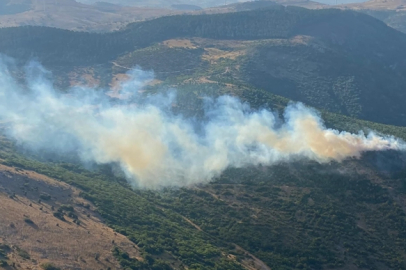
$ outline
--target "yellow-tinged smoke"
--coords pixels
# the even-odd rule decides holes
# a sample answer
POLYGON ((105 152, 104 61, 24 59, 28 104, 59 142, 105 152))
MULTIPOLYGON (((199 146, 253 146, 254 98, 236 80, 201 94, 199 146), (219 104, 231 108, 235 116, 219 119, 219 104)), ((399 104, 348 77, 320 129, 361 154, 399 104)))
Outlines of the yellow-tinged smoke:
POLYGON ((373 151, 391 149, 404 149, 403 143, 392 137, 383 137, 372 133, 366 136, 362 133, 354 134, 325 128, 317 112, 300 104, 292 104, 287 107, 282 121, 271 112, 267 110, 254 111, 237 99, 229 96, 223 96, 208 102, 204 121, 197 122, 172 113, 170 109, 174 96, 170 94, 163 96, 158 95, 146 98, 137 95, 138 91, 143 84, 139 77, 150 79, 150 75, 136 69, 131 75, 134 79, 122 86, 127 99, 114 99, 107 96, 105 91, 94 89, 71 89, 66 95, 54 90, 51 83, 43 78, 41 67, 32 63, 27 69, 28 91, 17 84, 8 73, 7 67, 3 64, 0 68, 0 120, 9 122, 8 135, 23 145, 38 150, 42 149, 59 153, 78 152, 83 160, 101 164, 118 163, 134 186, 153 188, 168 186, 182 186, 209 181, 230 167, 241 167, 253 165, 269 165, 293 159, 306 158, 320 162, 339 161, 351 157, 358 157, 365 151, 373 151))
MULTIPOLYGON (((377 136, 372 135, 366 138, 362 135, 357 135, 345 132, 340 133, 335 130, 327 129, 321 124, 319 119, 313 114, 309 113, 309 111, 304 108, 295 112, 295 117, 291 119, 290 126, 291 130, 281 130, 277 131, 261 126, 253 127, 254 133, 254 140, 264 144, 282 153, 293 154, 298 154, 306 152, 314 156, 313 158, 321 162, 332 160, 341 161, 346 158, 351 157, 359 157, 362 151, 390 149, 397 146, 397 142, 377 136)), ((243 134, 243 138, 247 136, 247 134, 243 134)))

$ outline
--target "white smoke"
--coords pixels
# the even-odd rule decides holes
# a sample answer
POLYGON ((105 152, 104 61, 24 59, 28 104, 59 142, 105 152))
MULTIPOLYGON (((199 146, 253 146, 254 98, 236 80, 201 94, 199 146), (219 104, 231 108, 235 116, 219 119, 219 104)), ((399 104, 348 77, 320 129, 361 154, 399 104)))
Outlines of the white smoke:
POLYGON ((186 186, 191 184, 208 182, 229 167, 242 167, 261 164, 268 165, 300 158, 308 158, 322 163, 334 160, 339 161, 349 157, 359 157, 362 152, 391 149, 404 149, 403 143, 392 137, 384 137, 371 133, 366 136, 362 133, 353 134, 325 128, 317 112, 299 103, 290 105, 286 108, 282 125, 273 112, 266 110, 254 111, 234 97, 224 96, 207 102, 204 121, 196 122, 171 112, 170 108, 175 96, 172 92, 164 96, 157 95, 146 98, 138 93, 152 77, 151 73, 135 70, 128 74, 132 79, 123 84, 120 98, 112 98, 106 95, 107 91, 83 87, 72 88, 67 92, 63 93, 54 89, 51 82, 45 78, 48 74, 40 65, 33 63, 27 66, 26 84, 22 86, 13 79, 7 66, 4 62, 0 64, 0 121, 7 123, 6 134, 22 145, 35 149, 43 149, 60 153, 76 151, 84 161, 92 161, 99 164, 118 163, 134 186, 152 188, 171 186, 186 186))

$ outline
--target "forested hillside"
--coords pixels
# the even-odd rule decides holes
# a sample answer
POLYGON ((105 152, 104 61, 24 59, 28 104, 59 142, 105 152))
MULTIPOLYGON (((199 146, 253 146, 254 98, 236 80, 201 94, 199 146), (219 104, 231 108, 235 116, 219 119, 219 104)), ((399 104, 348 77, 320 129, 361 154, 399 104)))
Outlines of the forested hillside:
POLYGON ((0 29, 0 34, 2 38, 0 45, 1 52, 20 59, 26 59, 30 57, 37 57, 45 63, 88 63, 101 62, 114 59, 118 55, 126 51, 146 46, 152 43, 174 38, 185 37, 200 37, 216 39, 225 39, 248 40, 276 38, 286 38, 301 34, 314 36, 343 47, 356 53, 369 53, 372 49, 383 54, 391 53, 389 61, 401 55, 402 51, 397 48, 406 43, 406 37, 393 30, 377 20, 365 15, 350 11, 330 10, 309 10, 302 8, 276 6, 272 8, 234 13, 207 15, 189 15, 164 17, 145 22, 131 24, 123 31, 106 34, 95 34, 66 31, 41 27, 24 27, 0 29), (389 39, 393 40, 393 46, 385 46, 381 39, 389 39), (355 39, 361 32, 364 36, 364 41, 355 39), (344 30, 350 30, 350 32, 344 34, 344 30), (372 48, 364 47, 368 43, 372 48))
POLYGON ((404 10, 399 11, 397 10, 377 10, 363 9, 359 11, 362 12, 381 20, 390 26, 404 33, 406 33, 406 11, 404 10))
MULTIPOLYGON (((11 142, 3 139, 1 143, 0 156, 2 164, 37 172, 70 184, 82 190, 81 196, 93 203, 107 224, 128 238, 140 248, 142 259, 135 259, 117 247, 111 251, 123 267, 130 269, 259 269, 378 269, 406 269, 405 259, 403 254, 406 216, 403 208, 405 200, 405 160, 400 153, 393 152, 365 154, 361 160, 356 159, 324 165, 311 162, 284 163, 269 167, 230 169, 210 184, 178 189, 167 189, 159 191, 134 190, 108 166, 98 166, 90 171, 77 164, 67 163, 57 159, 47 163, 42 156, 24 157, 11 142)), ((371 128, 406 138, 406 129, 369 123, 328 113, 324 115, 328 126, 343 129, 371 128)), ((194 85, 180 93, 177 108, 185 112, 201 110, 199 95, 210 91, 211 87, 201 87, 194 85), (184 98, 195 105, 191 107, 182 102, 184 98)), ((288 100, 261 91, 253 92, 247 89, 238 94, 246 101, 255 104, 256 98, 260 97, 259 107, 283 108, 288 100)), ((218 95, 227 89, 220 86, 218 95)))
MULTIPOLYGON (((322 10, 311 10, 295 7, 275 6, 268 8, 242 12, 208 15, 188 15, 164 17, 149 21, 131 24, 124 30, 107 34, 96 34, 77 32, 41 27, 25 27, 0 29, 0 52, 17 59, 21 64, 34 58, 52 69, 62 66, 66 67, 104 65, 123 58, 127 68, 140 64, 146 68, 158 71, 162 65, 152 60, 156 53, 167 54, 157 49, 151 54, 151 62, 143 52, 125 61, 125 55, 166 40, 177 38, 203 38, 215 40, 256 41, 265 40, 246 48, 245 57, 240 57, 229 63, 232 67, 242 66, 239 72, 234 78, 245 84, 249 84, 295 100, 303 101, 314 106, 336 112, 373 121, 404 126, 406 110, 401 102, 404 98, 406 81, 403 75, 406 70, 406 36, 387 26, 378 20, 358 12, 328 9, 322 10)), ((188 67, 190 76, 197 71, 197 65, 188 67)), ((178 70, 177 63, 174 62, 170 70, 178 70)), ((183 55, 178 55, 174 61, 181 59, 183 55)), ((163 60, 167 58, 170 64, 170 56, 166 55, 163 60)))

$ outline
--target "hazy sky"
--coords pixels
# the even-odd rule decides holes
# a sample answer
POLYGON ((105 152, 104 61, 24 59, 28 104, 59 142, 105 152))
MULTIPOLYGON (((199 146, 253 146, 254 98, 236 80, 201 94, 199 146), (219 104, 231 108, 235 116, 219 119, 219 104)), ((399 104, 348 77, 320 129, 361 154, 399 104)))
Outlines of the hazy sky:
MULTIPOLYGON (((168 7, 172 4, 187 4, 198 5, 204 7, 223 5, 225 3, 246 2, 243 0, 226 0, 222 1, 214 0, 171 0, 167 1, 161 0, 78 0, 76 1, 89 4, 102 1, 116 4, 125 5, 136 6, 140 5, 145 6, 162 6, 162 4, 166 4, 168 7)), ((345 4, 352 3, 365 2, 365 0, 337 0, 337 4, 345 4)), ((332 5, 336 4, 336 0, 312 0, 314 1, 326 4, 330 4, 332 5)))

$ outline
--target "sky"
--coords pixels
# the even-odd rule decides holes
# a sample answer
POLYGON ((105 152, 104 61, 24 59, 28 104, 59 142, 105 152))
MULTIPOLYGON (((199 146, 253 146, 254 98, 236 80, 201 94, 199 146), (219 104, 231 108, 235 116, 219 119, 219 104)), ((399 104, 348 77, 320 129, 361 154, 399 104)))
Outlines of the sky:
MULTIPOLYGON (((143 6, 162 6, 162 3, 168 3, 167 6, 169 6, 172 4, 187 4, 198 5, 202 7, 216 6, 220 5, 224 5, 224 2, 228 4, 238 2, 245 2, 240 0, 226 0, 222 1, 214 0, 174 0, 170 1, 156 0, 102 0, 105 2, 116 4, 134 6, 142 5, 143 6)), ((320 2, 320 3, 333 5, 337 3, 340 4, 345 4, 354 3, 365 2, 365 0, 319 0, 315 2, 320 2)), ((100 0, 76 0, 79 2, 90 4, 102 1, 100 0)))

